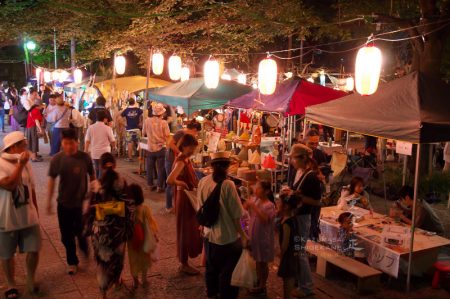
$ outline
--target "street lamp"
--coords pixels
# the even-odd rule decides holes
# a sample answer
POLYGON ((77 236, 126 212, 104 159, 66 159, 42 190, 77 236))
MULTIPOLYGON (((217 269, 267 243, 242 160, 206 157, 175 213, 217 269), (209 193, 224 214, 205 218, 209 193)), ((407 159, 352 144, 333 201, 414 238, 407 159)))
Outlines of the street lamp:
POLYGON ((26 44, 26 48, 31 51, 35 50, 36 48, 36 43, 30 40, 31 41, 27 41, 26 44))

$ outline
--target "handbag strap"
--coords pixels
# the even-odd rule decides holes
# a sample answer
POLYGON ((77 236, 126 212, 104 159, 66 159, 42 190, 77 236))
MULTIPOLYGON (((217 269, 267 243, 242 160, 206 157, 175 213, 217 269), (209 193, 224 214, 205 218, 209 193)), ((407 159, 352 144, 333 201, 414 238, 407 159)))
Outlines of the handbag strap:
POLYGON ((67 107, 64 112, 54 123, 56 125, 59 121, 63 119, 63 118, 66 114, 68 110, 67 107))
POLYGON ((302 176, 300 181, 296 189, 297 191, 301 190, 302 184, 303 186, 304 181, 309 174, 313 172, 313 170, 310 170, 302 176))

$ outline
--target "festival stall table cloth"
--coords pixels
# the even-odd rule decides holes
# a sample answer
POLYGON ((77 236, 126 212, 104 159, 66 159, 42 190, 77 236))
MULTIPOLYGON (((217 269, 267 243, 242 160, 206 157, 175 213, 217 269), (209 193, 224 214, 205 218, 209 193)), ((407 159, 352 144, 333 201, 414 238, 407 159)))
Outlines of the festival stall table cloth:
MULTIPOLYGON (((390 223, 394 225, 402 225, 410 230, 410 226, 394 222, 394 220, 384 215, 376 213, 370 215, 369 211, 360 208, 354 207, 350 212, 359 216, 364 215, 364 220, 354 223, 354 230, 357 241, 356 247, 363 247, 369 265, 393 277, 398 277, 400 272, 406 272, 406 267, 408 259, 409 247, 409 241, 407 247, 395 245, 386 244, 382 236, 383 227, 390 223)), ((443 246, 450 245, 450 240, 436 235, 432 235, 423 230, 416 229, 414 237, 413 256, 413 272, 419 275, 428 270, 437 259, 439 248, 443 246)), ((321 208, 320 225, 321 232, 320 241, 333 247, 336 246, 339 224, 337 221, 338 216, 345 211, 339 209, 335 206, 321 208)))

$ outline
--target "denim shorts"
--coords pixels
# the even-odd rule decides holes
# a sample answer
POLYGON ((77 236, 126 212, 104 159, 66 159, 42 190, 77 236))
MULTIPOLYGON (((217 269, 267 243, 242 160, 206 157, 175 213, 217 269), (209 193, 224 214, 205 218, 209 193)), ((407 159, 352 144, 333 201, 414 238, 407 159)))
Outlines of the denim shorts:
POLYGON ((30 227, 18 230, 6 232, 0 232, 0 259, 4 260, 11 259, 14 255, 16 251, 17 247, 19 247, 19 253, 30 252, 38 252, 41 247, 41 242, 40 225, 35 225, 30 227))

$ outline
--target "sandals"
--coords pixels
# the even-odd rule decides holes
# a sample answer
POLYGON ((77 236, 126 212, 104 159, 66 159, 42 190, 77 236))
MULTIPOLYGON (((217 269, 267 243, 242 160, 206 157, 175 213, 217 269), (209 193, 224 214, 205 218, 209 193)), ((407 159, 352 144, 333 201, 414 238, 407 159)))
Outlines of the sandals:
POLYGON ((16 288, 12 288, 8 290, 4 293, 5 299, 14 299, 19 298, 19 294, 17 289, 16 288))

